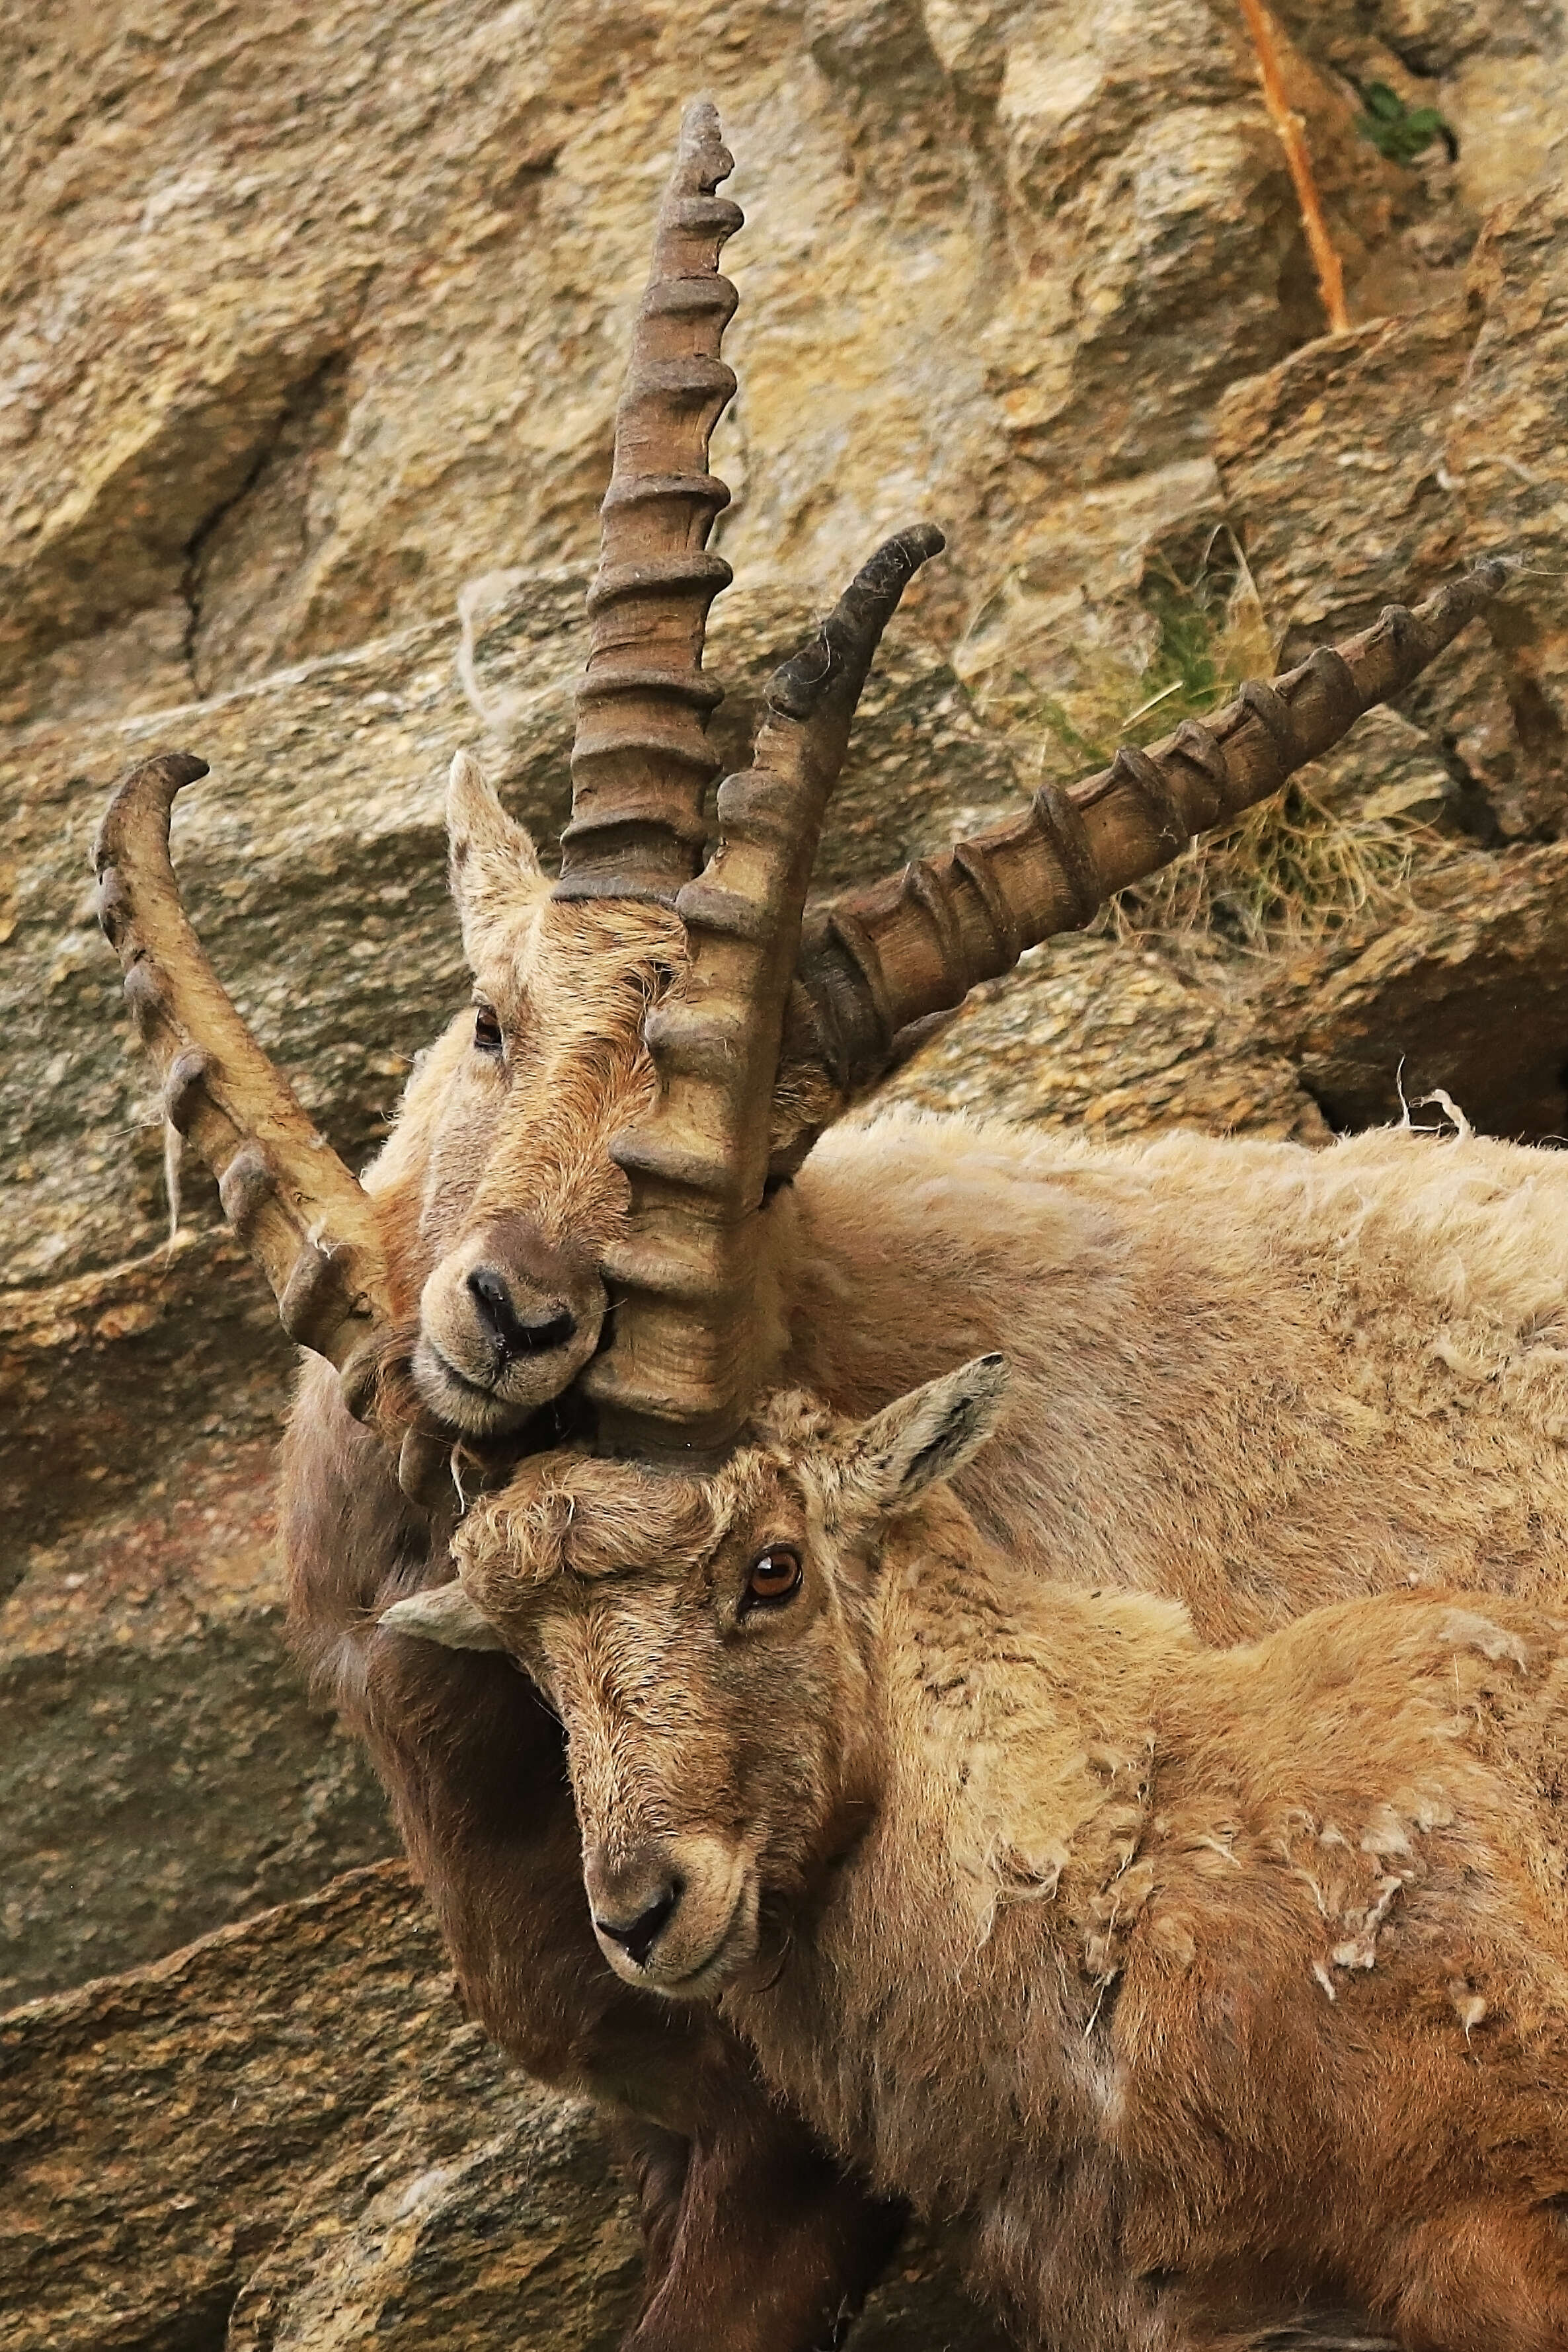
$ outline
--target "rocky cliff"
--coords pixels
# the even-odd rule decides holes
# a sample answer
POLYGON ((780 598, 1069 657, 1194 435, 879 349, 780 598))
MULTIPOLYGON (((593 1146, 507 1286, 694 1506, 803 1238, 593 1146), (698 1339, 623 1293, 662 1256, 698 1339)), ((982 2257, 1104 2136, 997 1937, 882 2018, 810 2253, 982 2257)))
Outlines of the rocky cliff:
MULTIPOLYGON (((1117 1133, 1177 1121, 1320 1140, 1441 1086, 1481 1126, 1541 1138, 1568 1125, 1563 390, 1568 355, 1568 31, 1551 0, 1281 0, 1277 16, 1356 323, 1327 338, 1289 180, 1229 0, 745 0, 480 8, 473 0, 369 0, 327 11, 109 5, 0 10, 0 110, 14 205, 0 275, 0 981, 6 1045, 0 1075, 0 1479, 6 1536, 0 1558, 0 1990, 30 2101, 11 2198, 38 2345, 449 2343, 508 2324, 520 2343, 608 2343, 628 2289, 626 2230, 586 2122, 507 2076, 437 2014, 437 1956, 395 1874, 326 1882, 388 1851, 380 1800, 353 1748, 310 1712, 280 1654, 268 1492, 289 1354, 196 1169, 167 1244, 160 1129, 91 910, 86 849, 109 782, 130 756, 179 743, 213 763, 174 827, 192 908, 245 1013, 352 1160, 374 1148, 415 1052, 464 990, 441 871, 440 783, 455 746, 480 745, 516 810, 548 838, 564 813, 571 698, 618 374, 681 99, 704 87, 720 100, 748 224, 727 257, 742 301, 727 345, 742 382, 714 452, 736 495, 719 538, 738 575, 711 632, 724 754, 741 755, 764 674, 886 530, 930 515, 951 540, 901 617, 871 693, 823 862, 829 888, 927 849, 1115 740, 1144 700, 1211 694, 1240 629, 1288 656, 1497 548, 1526 557, 1519 585, 1396 712, 1371 719, 1284 818, 986 991, 892 1083, 904 1097, 1117 1133), (310 2099, 250 2019, 300 2002, 299 2033, 338 2051, 310 2099), (217 2079, 273 2118, 237 2151, 202 2103, 217 2079), (133 2129, 137 2093, 191 2127, 133 2129), (68 2078, 83 2117, 75 2139, 52 2112, 68 2078)), ((975 2345, 917 2258, 887 2341, 975 2345)))

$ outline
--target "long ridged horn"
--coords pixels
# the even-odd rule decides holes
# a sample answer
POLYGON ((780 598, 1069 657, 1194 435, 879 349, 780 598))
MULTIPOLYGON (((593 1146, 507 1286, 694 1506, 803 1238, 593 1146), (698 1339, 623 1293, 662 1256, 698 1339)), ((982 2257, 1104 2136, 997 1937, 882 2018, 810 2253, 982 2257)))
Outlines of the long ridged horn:
POLYGON ((604 1265, 619 1296, 611 1346, 584 1375, 605 1450, 687 1464, 721 1456, 750 1409, 755 1381, 755 1291, 763 1194, 768 1169, 769 1115, 786 1004, 798 954, 804 908, 825 811, 844 759, 855 709, 882 633, 915 569, 944 545, 941 531, 922 526, 888 541, 856 577, 816 640, 773 676, 750 771, 727 778, 718 793, 718 841, 706 867, 677 898, 689 958, 679 993, 648 1016, 645 1034, 658 1079, 658 1098, 647 1118, 615 1139, 611 1153, 632 1181, 632 1216, 604 1265))
POLYGON ((735 289, 718 268, 722 245, 744 222, 739 207, 713 192, 733 168, 713 105, 700 100, 685 111, 677 162, 658 216, 650 276, 634 332, 631 358, 616 413, 614 473, 603 507, 600 563, 587 600, 592 626, 586 672, 578 686, 571 819, 563 833, 560 896, 672 897, 696 871, 705 835, 703 800, 718 767, 708 748, 707 723, 722 693, 703 676, 701 661, 708 609, 732 573, 706 545, 714 518, 729 501, 729 488, 708 471, 710 432, 735 391, 735 377, 719 357, 723 331, 738 302, 735 289))
POLYGON ((1269 682, 1251 681, 1206 725, 1190 719, 1147 751, 1123 747, 1110 768, 1067 788, 1044 784, 1026 813, 843 898, 807 928, 790 1018, 785 1059, 818 1063, 847 1098, 875 1082, 893 1063, 895 1035, 908 1024, 959 1004, 975 984, 1008 971, 1026 950, 1052 935, 1086 925, 1111 895, 1171 862, 1195 835, 1226 824, 1281 788, 1291 774, 1331 748, 1368 709, 1402 693, 1516 572, 1516 559, 1489 558, 1415 608, 1387 605, 1375 625, 1269 682))
POLYGON ((253 1037, 218 980, 184 910, 169 852, 171 811, 177 792, 209 773, 206 762, 187 752, 164 752, 132 768, 115 789, 94 843, 100 921, 123 968, 125 994, 141 1038, 160 1072, 165 1117, 216 1176, 224 1213, 268 1277, 290 1338, 331 1360, 344 1376, 344 1399, 362 1412, 370 1402, 376 1338, 393 1312, 374 1206, 253 1037))

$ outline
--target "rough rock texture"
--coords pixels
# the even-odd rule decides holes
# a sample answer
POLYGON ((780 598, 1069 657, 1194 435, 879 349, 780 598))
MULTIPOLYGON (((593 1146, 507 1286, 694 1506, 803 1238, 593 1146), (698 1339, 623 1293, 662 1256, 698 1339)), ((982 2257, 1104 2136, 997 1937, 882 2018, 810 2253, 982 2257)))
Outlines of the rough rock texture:
POLYGON ((1287 656, 1374 616, 1394 579, 1433 580, 1474 554, 1517 552, 1528 567, 1489 627, 1451 652, 1415 689, 1409 709, 1455 765, 1469 800, 1469 823, 1483 839, 1528 837, 1561 829, 1568 798, 1562 752, 1568 700, 1568 596, 1562 575, 1562 444, 1552 381, 1560 377, 1568 288, 1568 205, 1556 189, 1500 207, 1477 247, 1467 302, 1406 320, 1384 320, 1310 346, 1268 375, 1236 387, 1219 406, 1215 447, 1228 506, 1268 605, 1286 633, 1287 656))
MULTIPOLYGON (((1278 0, 1288 77, 1317 161, 1356 324, 1327 340, 1287 177, 1231 0, 739 0, 488 9, 472 0, 359 0, 324 14, 174 1, 43 10, 0 0, 0 133, 15 197, 0 277, 0 2000, 135 1965, 383 1852, 385 1819, 361 1761, 309 1707, 279 1654, 268 1468, 290 1362, 266 1297, 187 1165, 180 1235, 166 1246, 162 1134, 89 905, 87 850, 109 782, 126 759, 180 743, 213 762, 174 832, 192 908, 246 1013, 351 1160, 374 1149, 414 1055, 465 990, 441 867, 440 780, 454 747, 480 743, 512 806, 548 840, 564 810, 573 679, 626 337, 681 98, 707 86, 721 103, 749 226, 728 250, 742 304, 726 347, 742 380, 713 457, 736 493, 718 536, 739 577, 713 614, 721 756, 742 758, 763 677, 881 534, 931 514, 952 543, 919 581, 874 681, 822 861, 826 887, 879 870, 1016 804, 1041 766, 1043 703, 1138 671, 1161 647, 1159 583, 1239 544, 1287 656, 1499 547, 1529 567, 1488 622, 1315 779, 1318 801, 1346 819, 1429 819, 1405 904, 1265 956, 1194 940, 1060 941, 977 997, 890 1085, 905 1099, 1125 1135, 1182 1121, 1311 1140, 1441 1086, 1480 1125, 1542 1137, 1568 1130, 1563 379, 1568 289, 1568 30, 1548 0, 1278 0), (1441 111, 1458 137, 1402 166, 1356 132, 1373 82, 1441 111)), ((204 2347, 232 2321, 236 2347, 516 2338, 536 2248, 551 2343, 573 2342, 546 2290, 576 2262, 603 2286, 572 2325, 611 2330, 625 2249, 584 2127, 462 2046, 405 2135, 279 2107, 266 2192, 197 2181, 187 2249, 150 2224, 139 2318, 89 2310, 50 2341, 204 2347)), ((28 2012, 28 2060, 111 2107, 121 2046, 89 2021, 247 1968, 303 1970, 314 1919, 381 2006, 350 2053, 407 2026, 412 2074, 434 2081, 437 2010, 374 1990, 422 1927, 347 1948, 395 1882, 376 1877, 142 1976, 135 1996, 82 1992, 28 2012)), ((100 2200, 58 2262, 110 2235, 132 2178, 61 2144, 59 2193, 100 2200)), ((958 2346, 921 2256, 885 2340, 958 2346)), ((342 2111, 362 2119, 394 2081, 371 2059, 342 2111)), ((195 2099, 171 2010, 150 2033, 195 2099)), ((340 2019, 299 2027, 332 2065, 340 2019)))
POLYGON ((16 2352, 222 2345, 225 2318, 239 2295, 231 2342, 249 2347, 354 2343, 374 2331, 416 2261, 435 2272, 425 2317, 445 2323, 444 2344, 480 2343, 503 2311, 521 2342, 547 2309, 553 2343, 607 2347, 636 2291, 636 2220, 605 2186, 604 2154, 584 2109, 542 2096, 504 2064, 457 2008, 440 1946, 399 1864, 348 1874, 325 1893, 202 1940, 158 1966, 14 2011, 0 2025, 5 2105, 0 2295, 16 2352), (325 2326, 321 2296, 351 2308, 325 2326))
POLYGON ((0 1372, 8 1398, 0 1448, 17 1589, 0 1612, 0 2005, 102 1969, 163 1953, 211 1924, 316 1886, 346 1863, 384 1853, 389 1840, 379 1790, 355 1746, 313 1717, 279 1642, 279 1597, 271 1545, 274 1424, 290 1357, 234 1242, 212 1232, 183 1234, 173 1252, 39 1292, 12 1294, 0 1331, 0 1372))
POLYGON ((1398 1118, 1404 1103, 1443 1087, 1479 1129, 1568 1141, 1568 843, 1558 842, 1501 858, 1467 857, 1439 870, 1422 888, 1419 911, 1382 936, 1344 935, 1316 956, 1271 975, 1259 1007, 1261 1036, 1279 1041, 1331 1126, 1343 1129, 1398 1118))
POLYGON ((1331 1132, 1289 1060, 1261 1035, 1243 986, 1215 962, 1096 938, 1065 940, 1033 952, 1013 975, 976 990, 955 1020, 888 1082, 880 1098, 1114 1136, 1181 1125, 1319 1143, 1331 1132))
MULTIPOLYGON (((0 2018, 0 2301, 12 2352, 338 2352, 374 2344, 379 2352, 486 2352, 500 2342, 559 2352, 608 2352, 637 2305, 641 2244, 632 2204, 610 2182, 603 2141, 588 2108, 531 2087, 462 2018, 436 1933, 401 1864, 386 1864, 344 1875, 324 1892, 207 1937, 160 1964, 32 2003, 0 2018)), ((1002 2352, 999 2339, 939 2273, 937 2248, 914 2237, 852 2336, 857 2352, 892 2352, 917 2315, 928 2341, 958 2352, 1002 2352)))
MULTIPOLYGON (((915 507, 933 507, 963 533, 948 605, 1002 562, 1047 478, 1125 475, 1203 452, 1205 405, 1226 381, 1276 360, 1319 320, 1294 205, 1235 12, 1221 0, 1001 10, 973 0, 737 1, 688 16, 673 5, 485 10, 469 0, 361 0, 309 26, 288 7, 216 15, 188 0, 7 16, 4 78, 20 205, 8 247, 1 364, 7 480, 0 533, 7 677, 18 715, 126 684, 142 704, 205 692, 447 608, 462 579, 489 565, 587 555, 607 460, 616 386, 676 109, 698 82, 721 98, 752 233, 732 259, 745 308, 731 341, 746 383, 721 467, 743 492, 723 538, 742 570, 777 568, 821 588, 915 507), (110 677, 75 646, 105 631, 110 677)), ((1392 229, 1419 188, 1358 142, 1347 94, 1301 59, 1296 68, 1357 284, 1420 280, 1392 229)))

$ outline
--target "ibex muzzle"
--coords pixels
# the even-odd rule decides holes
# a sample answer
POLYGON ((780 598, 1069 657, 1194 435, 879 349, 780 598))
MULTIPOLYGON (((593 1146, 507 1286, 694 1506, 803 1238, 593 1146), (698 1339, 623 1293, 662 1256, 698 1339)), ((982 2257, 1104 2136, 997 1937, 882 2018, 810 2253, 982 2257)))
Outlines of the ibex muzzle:
POLYGON ((601 1842, 585 1848, 584 1874, 595 1933, 609 1964, 628 1982, 675 1998, 702 1998, 752 1955, 757 1938, 758 1885, 742 1851, 717 1836, 693 1835, 641 1838, 626 1851, 601 1842))
POLYGON ((581 1247, 553 1241, 531 1219, 513 1211, 481 1218, 438 1263, 423 1286, 413 1370, 421 1397, 445 1423, 480 1435, 506 1427, 559 1392, 596 1348, 605 1319, 605 1292, 591 1258, 581 1247))

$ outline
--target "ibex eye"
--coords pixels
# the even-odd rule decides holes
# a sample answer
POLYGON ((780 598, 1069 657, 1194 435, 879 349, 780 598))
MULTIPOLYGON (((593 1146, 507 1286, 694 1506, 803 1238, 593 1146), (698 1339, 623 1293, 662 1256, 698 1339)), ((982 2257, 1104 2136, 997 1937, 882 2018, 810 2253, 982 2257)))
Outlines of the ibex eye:
POLYGON ((773 1547, 758 1558, 752 1565, 740 1604, 740 1613, 743 1615, 756 1608, 776 1608, 789 1601, 800 1589, 804 1571, 799 1555, 786 1547, 773 1547))
POLYGON ((473 1040, 476 1050, 488 1054, 498 1055, 503 1050, 503 1037, 500 1020, 493 1008, 486 1004, 479 1004, 476 1009, 474 1036, 473 1040))

